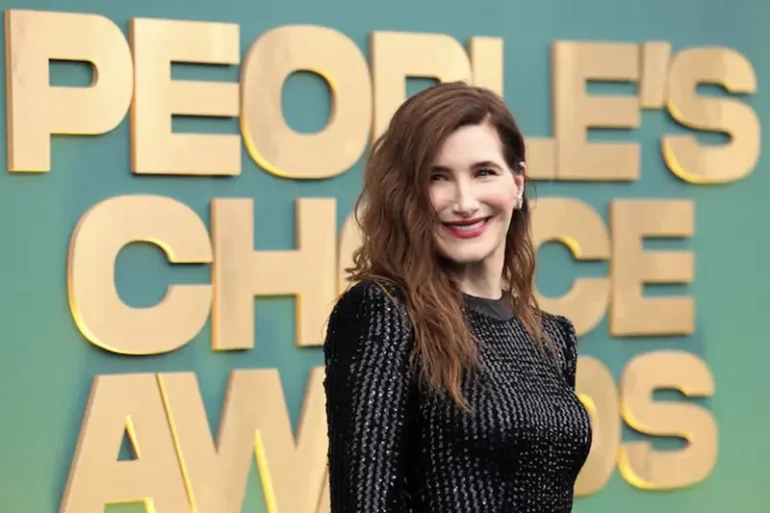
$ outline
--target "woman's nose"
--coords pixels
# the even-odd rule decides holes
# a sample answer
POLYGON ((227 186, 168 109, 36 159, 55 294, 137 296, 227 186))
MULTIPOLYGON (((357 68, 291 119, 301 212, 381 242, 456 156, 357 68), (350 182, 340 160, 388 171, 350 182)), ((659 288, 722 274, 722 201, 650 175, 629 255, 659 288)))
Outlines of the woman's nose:
POLYGON ((455 198, 453 209, 454 213, 466 217, 472 216, 478 209, 479 203, 470 185, 459 181, 456 185, 455 198))

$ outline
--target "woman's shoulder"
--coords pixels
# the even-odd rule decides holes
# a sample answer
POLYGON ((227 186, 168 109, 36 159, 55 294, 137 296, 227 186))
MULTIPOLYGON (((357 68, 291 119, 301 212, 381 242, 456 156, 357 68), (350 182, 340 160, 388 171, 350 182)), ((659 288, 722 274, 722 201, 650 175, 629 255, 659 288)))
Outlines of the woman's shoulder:
POLYGON ((362 320, 376 316, 385 316, 396 319, 401 318, 405 320, 407 316, 406 307, 406 295, 403 288, 394 282, 388 280, 371 278, 362 280, 351 285, 340 295, 333 310, 332 317, 362 320))
POLYGON ((558 355, 558 359, 562 367, 565 379, 570 387, 575 391, 577 365, 578 359, 578 339, 574 325, 569 319, 563 316, 542 312, 541 316, 544 330, 551 339, 556 349, 558 355))
POLYGON ((411 347, 412 337, 411 325, 402 299, 403 294, 400 288, 394 285, 376 280, 363 280, 351 286, 341 294, 330 316, 327 326, 326 339, 324 344, 327 359, 344 354, 352 354, 361 351, 385 351, 393 354, 407 351, 411 347))
POLYGON ((403 288, 395 282, 386 279, 370 278, 366 278, 349 286, 341 295, 338 302, 349 301, 382 301, 386 299, 397 302, 400 306, 405 303, 405 293, 403 288))
POLYGON ((573 350, 577 343, 577 337, 574 325, 569 319, 563 316, 542 311, 541 316, 544 331, 554 340, 558 346, 573 350))

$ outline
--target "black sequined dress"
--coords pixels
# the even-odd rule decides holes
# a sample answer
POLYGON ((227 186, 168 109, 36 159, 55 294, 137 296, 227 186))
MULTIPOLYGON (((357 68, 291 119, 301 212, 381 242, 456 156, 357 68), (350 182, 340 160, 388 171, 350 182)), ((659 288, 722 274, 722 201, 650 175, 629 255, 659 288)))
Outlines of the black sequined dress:
POLYGON ((472 411, 463 411, 448 398, 420 386, 408 363, 414 339, 396 290, 386 293, 375 283, 363 282, 352 287, 340 298, 330 318, 325 346, 327 412, 329 443, 331 513, 566 513, 572 510, 574 482, 588 455, 592 435, 588 414, 574 393, 578 338, 571 323, 563 317, 544 315, 544 328, 560 349, 558 360, 542 352, 520 323, 501 302, 467 297, 466 315, 470 328, 480 341, 480 368, 462 387, 472 411))

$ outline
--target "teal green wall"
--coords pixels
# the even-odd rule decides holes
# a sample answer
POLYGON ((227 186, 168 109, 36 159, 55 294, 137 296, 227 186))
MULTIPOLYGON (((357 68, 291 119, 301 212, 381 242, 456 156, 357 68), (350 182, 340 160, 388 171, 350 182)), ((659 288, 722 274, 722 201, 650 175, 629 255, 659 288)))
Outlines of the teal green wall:
MULTIPOLYGON (((209 223, 209 201, 216 197, 254 197, 256 216, 270 215, 271 224, 256 224, 256 249, 289 249, 294 241, 294 198, 301 197, 337 197, 339 223, 350 211, 361 180, 361 165, 333 180, 301 183, 276 178, 257 168, 244 149, 242 175, 234 179, 139 177, 130 174, 128 121, 111 133, 100 137, 55 137, 52 144, 52 173, 40 175, 0 174, 0 277, 0 511, 36 513, 57 512, 92 380, 96 374, 192 370, 196 371, 212 425, 217 425, 228 372, 235 367, 276 367, 280 371, 291 417, 296 425, 309 368, 323 362, 320 349, 298 349, 294 344, 293 302, 289 299, 257 300, 256 348, 245 353, 213 354, 208 324, 193 342, 172 354, 132 359, 110 354, 85 342, 71 318, 67 302, 65 270, 68 241, 77 220, 92 205, 115 194, 150 193, 170 196, 188 205, 209 223)), ((664 166, 658 148, 660 134, 679 131, 664 111, 647 111, 640 130, 613 136, 642 142, 642 179, 633 183, 537 183, 537 196, 573 196, 591 204, 606 220, 610 198, 684 197, 696 201, 696 235, 692 240, 655 243, 652 247, 692 249, 696 254, 696 282, 679 290, 697 298, 697 330, 690 338, 612 339, 605 321, 582 339, 582 351, 604 361, 616 377, 633 355, 666 347, 694 352, 707 361, 716 380, 716 397, 704 403, 715 413, 719 427, 719 461, 709 479, 690 490, 665 493, 634 490, 616 473, 606 488, 592 497, 576 501, 577 513, 641 512, 720 513, 732 508, 743 513, 767 513, 770 502, 770 382, 767 377, 770 354, 766 328, 770 271, 770 237, 768 233, 770 178, 764 156, 753 174, 738 183, 713 188, 680 183, 664 166)), ((554 40, 671 41, 674 51, 693 46, 722 45, 738 50, 754 64, 761 93, 747 99, 766 125, 770 117, 770 97, 764 92, 770 73, 768 56, 770 4, 764 2, 699 0, 629 2, 617 0, 543 0, 524 2, 485 0, 397 0, 374 2, 337 0, 211 1, 139 0, 135 2, 20 0, 3 7, 99 13, 111 18, 127 32, 129 17, 155 17, 240 23, 242 51, 263 31, 284 24, 317 24, 339 29, 367 52, 367 35, 374 30, 448 33, 462 41, 473 35, 503 36, 505 40, 505 96, 530 136, 551 135, 549 44, 554 40)), ((204 266, 169 267, 159 249, 136 244, 123 251, 117 263, 117 286, 125 301, 137 307, 157 303, 169 283, 208 283, 210 270, 204 266)), ((284 110, 290 124, 300 130, 319 130, 328 115, 328 93, 321 81, 306 75, 291 78, 285 89, 284 110)), ((575 264, 564 247, 549 245, 542 249, 538 285, 548 296, 565 293, 574 275, 606 276, 607 264, 575 264)), ((85 85, 89 79, 84 67, 56 65, 51 80, 57 84, 85 85)), ((177 129, 238 132, 236 120, 177 123, 177 129)), ((257 472, 252 472, 244 511, 265 512, 257 472)), ((205 71, 215 80, 237 81, 237 69, 205 71)), ((675 441, 655 440, 655 448, 676 447, 675 441)), ((142 511, 139 507, 120 506, 108 511, 142 511)), ((197 70, 182 70, 174 76, 196 76, 197 70)), ((625 441, 640 436, 624 428, 625 441)), ((5 162, 5 145, 0 145, 0 161, 5 162)), ((412 82, 411 92, 424 85, 412 82)))

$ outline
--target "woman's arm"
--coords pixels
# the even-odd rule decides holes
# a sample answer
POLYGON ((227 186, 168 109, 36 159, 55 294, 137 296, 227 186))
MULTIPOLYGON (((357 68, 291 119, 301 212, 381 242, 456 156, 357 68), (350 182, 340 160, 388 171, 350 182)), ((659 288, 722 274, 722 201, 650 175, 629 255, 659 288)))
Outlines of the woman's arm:
POLYGON ((387 513, 400 511, 406 468, 408 429, 414 398, 409 362, 413 339, 406 317, 382 288, 372 282, 362 282, 349 289, 337 303, 330 318, 324 349, 326 372, 325 388, 329 443, 329 469, 331 513, 387 513))

